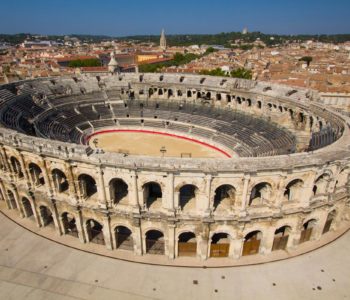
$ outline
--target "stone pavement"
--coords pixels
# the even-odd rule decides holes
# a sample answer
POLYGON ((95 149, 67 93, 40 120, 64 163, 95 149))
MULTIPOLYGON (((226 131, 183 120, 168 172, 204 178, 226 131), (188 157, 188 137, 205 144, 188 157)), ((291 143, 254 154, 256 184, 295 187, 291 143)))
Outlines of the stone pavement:
POLYGON ((350 299, 350 232, 327 246, 301 256, 277 262, 251 266, 222 268, 189 268, 156 266, 127 262, 75 250, 38 236, 14 223, 0 214, 0 295, 0 299, 51 299, 207 299, 303 299, 350 299))

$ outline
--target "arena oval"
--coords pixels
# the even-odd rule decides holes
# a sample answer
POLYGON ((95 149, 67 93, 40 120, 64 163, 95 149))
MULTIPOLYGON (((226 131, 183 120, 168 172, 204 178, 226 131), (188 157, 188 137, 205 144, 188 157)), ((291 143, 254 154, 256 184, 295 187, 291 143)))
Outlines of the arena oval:
MULTIPOLYGON (((347 118, 317 103, 317 94, 307 90, 292 90, 287 87, 234 79, 215 78, 191 75, 141 74, 101 74, 97 77, 91 76, 33 80, 0 86, 0 113, 3 126, 0 130, 0 187, 1 209, 5 214, 9 210, 18 211, 18 217, 31 219, 38 227, 51 226, 60 235, 71 235, 82 243, 94 243, 117 253, 133 252, 136 258, 145 254, 151 262, 153 255, 163 255, 175 261, 179 257, 192 257, 196 262, 224 258, 238 260, 244 256, 257 255, 273 260, 275 251, 296 251, 308 242, 308 249, 319 246, 323 239, 334 239, 349 227, 349 131, 347 118), (269 147, 256 150, 242 140, 242 153, 231 159, 152 158, 128 156, 95 150, 85 145, 82 136, 91 134, 91 128, 79 135, 80 145, 64 142, 66 132, 54 139, 44 135, 31 136, 24 130, 22 116, 10 115, 8 106, 19 109, 21 99, 28 97, 42 109, 38 115, 27 116, 27 120, 45 118, 53 106, 61 108, 68 104, 78 114, 84 107, 70 104, 73 96, 81 102, 90 101, 91 107, 99 107, 103 100, 95 98, 98 92, 104 95, 103 104, 106 109, 116 104, 138 110, 152 106, 156 110, 170 102, 183 109, 188 101, 210 107, 219 114, 224 110, 233 110, 268 120, 275 124, 281 124, 286 132, 286 141, 294 143, 293 152, 279 152, 275 145, 268 143, 269 147)), ((128 116, 113 116, 114 125, 120 127, 128 116)), ((170 130, 165 122, 174 122, 183 129, 182 120, 164 121, 162 130, 170 130)), ((141 115, 141 123, 130 125, 139 128, 146 126, 141 115)), ((43 133, 43 123, 36 124, 37 130, 43 133)), ((190 136, 195 125, 182 135, 190 136)), ((112 128, 111 123, 106 122, 105 128, 112 128)), ((72 130, 67 136, 77 137, 72 130)), ((215 145, 226 147, 216 140, 215 145)))

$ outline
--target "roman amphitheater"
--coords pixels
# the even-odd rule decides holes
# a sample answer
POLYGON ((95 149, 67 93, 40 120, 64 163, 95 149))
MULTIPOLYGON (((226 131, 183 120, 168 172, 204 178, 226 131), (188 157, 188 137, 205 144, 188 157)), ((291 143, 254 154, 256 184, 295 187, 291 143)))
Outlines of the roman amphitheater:
POLYGON ((349 229, 349 186, 350 158, 349 119, 319 103, 317 92, 261 82, 207 76, 187 75, 120 73, 37 79, 11 83, 0 87, 0 187, 0 210, 18 223, 28 222, 41 233, 43 228, 49 228, 57 241, 64 244, 68 235, 70 245, 88 251, 129 260, 174 265, 227 265, 250 263, 246 257, 255 257, 254 263, 285 258, 315 249, 337 238, 349 229))

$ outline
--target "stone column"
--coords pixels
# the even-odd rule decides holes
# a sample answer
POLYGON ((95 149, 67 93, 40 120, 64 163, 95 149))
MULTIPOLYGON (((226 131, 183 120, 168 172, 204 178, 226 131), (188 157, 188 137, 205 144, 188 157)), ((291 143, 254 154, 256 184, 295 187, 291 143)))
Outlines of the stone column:
POLYGON ((103 173, 104 175, 101 165, 97 172, 98 174, 98 183, 99 181, 98 188, 98 199, 100 208, 102 208, 106 209, 108 204, 107 202, 106 193, 104 182, 103 173))
POLYGON ((171 215, 174 211, 175 206, 174 199, 174 175, 175 174, 172 173, 168 174, 168 192, 167 203, 167 207, 166 207, 170 214, 171 212, 171 215))
POLYGON ((28 171, 25 164, 24 158, 22 154, 22 153, 19 152, 20 161, 20 165, 25 179, 26 181, 26 183, 29 189, 31 186, 30 182, 30 177, 28 173, 28 171))
POLYGON ((244 212, 246 211, 246 207, 248 203, 249 199, 248 201, 249 194, 248 196, 248 190, 250 179, 250 175, 245 175, 244 178, 243 186, 243 190, 241 204, 241 211, 244 212))
POLYGON ((69 194, 70 198, 76 200, 73 202, 77 203, 79 202, 79 198, 78 191, 74 174, 73 169, 73 168, 68 161, 65 164, 66 174, 69 185, 69 194))
POLYGON ((201 260, 206 260, 209 256, 209 246, 210 242, 209 235, 210 230, 209 227, 210 226, 209 223, 205 222, 206 223, 203 222, 202 232, 199 234, 197 240, 198 240, 197 244, 198 242, 197 248, 198 254, 201 260))
POLYGON ((138 194, 138 187, 137 176, 137 172, 135 171, 133 171, 131 176, 132 178, 132 192, 131 190, 132 194, 130 198, 129 196, 130 203, 132 206, 134 210, 138 211, 140 206, 138 194))
POLYGON ((42 157, 41 161, 42 165, 42 170, 44 179, 46 184, 48 188, 48 193, 49 197, 52 197, 53 195, 53 185, 51 181, 51 179, 49 175, 47 165, 45 159, 42 157))
POLYGON ((170 259, 174 259, 175 257, 175 244, 176 246, 175 239, 175 234, 176 224, 168 224, 168 240, 167 244, 168 252, 168 256, 170 259))
POLYGON ((111 250, 113 249, 111 236, 110 219, 109 215, 107 214, 103 216, 103 234, 105 242, 107 249, 111 250))
POLYGON ((4 165, 7 172, 11 172, 11 170, 7 154, 3 146, 2 145, 0 152, 1 150, 1 153, 4 159, 4 165))
POLYGON ((211 191, 212 175, 208 174, 210 175, 206 175, 205 180, 205 192, 206 200, 205 207, 203 207, 203 210, 209 215, 213 208, 213 205, 211 197, 211 191))
POLYGON ((62 231, 61 224, 59 219, 59 215, 57 210, 56 201, 53 199, 51 199, 52 203, 52 210, 53 218, 56 230, 60 236, 64 232, 62 231))
POLYGON ((18 193, 16 186, 13 186, 13 193, 17 207, 18 210, 20 214, 20 217, 23 218, 25 217, 24 213, 23 204, 22 206, 22 201, 20 201, 18 193))
POLYGON ((267 232, 263 233, 262 239, 260 247, 260 253, 262 254, 266 254, 271 253, 274 240, 275 227, 271 228, 269 228, 269 230, 267 232))
POLYGON ((76 225, 78 232, 78 236, 81 243, 86 243, 88 239, 86 237, 86 233, 84 225, 83 216, 82 218, 82 213, 79 207, 76 207, 76 212, 77 212, 75 216, 76 225))
POLYGON ((142 255, 143 251, 143 238, 140 223, 140 218, 136 216, 134 216, 133 219, 133 234, 134 250, 134 254, 138 255, 142 255))

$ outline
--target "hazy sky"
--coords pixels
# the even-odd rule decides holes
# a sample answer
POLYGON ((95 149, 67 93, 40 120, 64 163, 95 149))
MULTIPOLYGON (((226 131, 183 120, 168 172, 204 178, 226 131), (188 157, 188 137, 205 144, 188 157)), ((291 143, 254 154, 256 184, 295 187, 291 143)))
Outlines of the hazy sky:
POLYGON ((69 34, 73 33, 100 34, 117 36, 143 34, 159 34, 162 27, 168 34, 183 33, 214 33, 234 31, 241 31, 243 27, 247 27, 251 31, 260 31, 266 33, 292 34, 305 33, 309 34, 320 33, 350 33, 350 0, 207 0, 161 0, 60 0, 1 0, 0 33, 14 33, 25 32, 47 34, 69 34))

